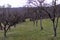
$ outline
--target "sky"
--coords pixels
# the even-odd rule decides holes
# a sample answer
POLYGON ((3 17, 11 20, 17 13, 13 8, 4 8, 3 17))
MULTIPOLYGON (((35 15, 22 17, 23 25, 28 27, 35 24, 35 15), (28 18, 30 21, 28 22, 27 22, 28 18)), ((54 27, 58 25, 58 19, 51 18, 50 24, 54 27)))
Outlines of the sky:
MULTIPOLYGON (((6 7, 8 3, 9 4, 13 7, 22 7, 27 4, 25 3, 28 1, 24 0, 0 0, 0 6, 5 5, 6 7)), ((53 1, 51 0, 46 0, 45 2, 49 4, 53 1)), ((58 3, 59 5, 60 0, 58 0, 57 4, 58 3)))
MULTIPOLYGON (((50 4, 52 1, 53 0, 47 0, 44 2, 50 4)), ((57 4, 60 4, 60 0, 57 0, 57 4)))
POLYGON ((7 6, 7 4, 13 5, 11 6, 13 7, 21 7, 25 5, 26 4, 26 0, 0 0, 0 5, 2 6, 3 5, 7 6))

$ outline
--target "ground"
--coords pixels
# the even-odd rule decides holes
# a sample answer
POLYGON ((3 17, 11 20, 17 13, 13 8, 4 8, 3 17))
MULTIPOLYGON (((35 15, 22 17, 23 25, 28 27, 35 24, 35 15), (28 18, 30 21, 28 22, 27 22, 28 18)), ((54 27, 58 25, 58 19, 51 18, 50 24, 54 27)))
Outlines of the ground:
MULTIPOLYGON (((50 19, 43 19, 43 27, 44 29, 43 30, 40 30, 40 23, 39 23, 40 21, 38 21, 38 26, 37 27, 35 25, 33 25, 33 22, 28 21, 28 20, 25 22, 20 24, 17 24, 16 28, 11 28, 12 29, 7 32, 7 37, 6 40, 60 40, 60 21, 59 21, 59 23, 58 23, 58 28, 57 28, 57 37, 56 38, 53 35, 54 32, 53 32, 53 26, 52 26, 52 23, 50 19)), ((3 31, 0 31, 0 40, 2 40, 3 39, 3 34, 4 32, 3 31)), ((60 19, 59 20, 60 20, 60 19)))

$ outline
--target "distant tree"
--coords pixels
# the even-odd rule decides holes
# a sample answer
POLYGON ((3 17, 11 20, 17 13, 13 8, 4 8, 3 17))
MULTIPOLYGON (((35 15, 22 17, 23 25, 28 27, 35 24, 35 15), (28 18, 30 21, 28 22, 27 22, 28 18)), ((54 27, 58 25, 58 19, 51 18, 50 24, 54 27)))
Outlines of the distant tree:
MULTIPOLYGON (((42 5, 44 1, 45 0, 28 0, 29 5, 30 4, 34 4, 33 5, 39 8, 36 8, 39 10, 33 11, 37 14, 40 13, 39 18, 40 16, 40 23, 41 31, 43 29, 42 24, 42 16, 41 15, 42 11, 41 8, 42 10, 42 5)), ((36 15, 36 20, 38 16, 39 15, 36 15)), ((37 24, 37 19, 36 21, 36 26, 37 24)))
POLYGON ((53 24, 54 34, 55 38, 57 36, 56 32, 58 24, 59 15, 57 13, 57 9, 56 4, 57 0, 53 0, 52 3, 53 1, 53 16, 52 20, 53 24), (57 18, 57 19, 56 20, 56 18, 57 18), (56 24, 55 25, 55 23, 56 23, 56 24))
POLYGON ((4 30, 4 40, 7 40, 5 38, 8 36, 6 35, 8 30, 12 27, 10 26, 14 26, 19 22, 19 18, 18 15, 20 14, 17 14, 16 10, 15 13, 10 12, 11 5, 8 5, 7 8, 3 5, 1 9, 2 9, 2 13, 0 15, 1 16, 0 19, 0 26, 1 30, 4 30))
POLYGON ((53 24, 53 30, 54 30, 54 37, 56 37, 57 36, 57 33, 56 31, 58 26, 58 19, 59 19, 59 16, 57 12, 57 6, 56 5, 57 3, 56 2, 57 2, 57 0, 52 0, 52 5, 53 5, 53 12, 52 12, 52 15, 50 14, 51 13, 44 9, 47 12, 53 24), (52 16, 53 15, 53 16, 52 16))
POLYGON ((53 7, 52 5, 53 9, 52 16, 51 14, 48 10, 44 9, 43 9, 46 13, 47 11, 47 13, 49 16, 53 24, 54 36, 55 38, 57 36, 57 32, 56 31, 58 26, 58 22, 59 16, 57 12, 57 8, 56 3, 57 0, 52 0, 52 3, 53 7))
MULTIPOLYGON (((54 33, 54 37, 58 36, 57 35, 56 32, 58 24, 59 15, 57 13, 57 9, 56 4, 57 0, 52 0, 52 6, 53 4, 52 8, 53 6, 53 11, 52 16, 50 12, 43 7, 41 7, 43 3, 45 0, 30 0, 29 3, 31 3, 36 6, 39 7, 40 7, 39 13, 40 12, 45 11, 47 13, 53 24, 54 33), (38 6, 37 4, 38 1, 38 6), (39 4, 40 2, 40 6, 39 4), (42 9, 42 10, 41 11, 41 9, 42 9)), ((44 4, 44 6, 45 6, 45 5, 44 4)))

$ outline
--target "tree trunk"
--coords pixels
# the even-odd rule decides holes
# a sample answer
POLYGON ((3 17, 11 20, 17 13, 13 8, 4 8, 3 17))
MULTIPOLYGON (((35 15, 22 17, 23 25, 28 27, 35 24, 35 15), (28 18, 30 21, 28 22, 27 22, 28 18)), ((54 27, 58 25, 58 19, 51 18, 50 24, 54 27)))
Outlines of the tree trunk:
POLYGON ((37 26, 38 20, 36 20, 36 28, 38 25, 37 26))
POLYGON ((2 30, 2 27, 0 22, 0 30, 2 30))
POLYGON ((58 36, 57 35, 56 28, 54 28, 54 37, 58 36))
POLYGON ((53 25, 54 35, 55 38, 57 36, 56 27, 55 23, 53 21, 53 25))
POLYGON ((7 35, 6 37, 7 30, 6 32, 6 27, 4 27, 4 40, 6 40, 6 39, 7 35))
POLYGON ((43 30, 42 23, 42 19, 40 19, 40 26, 41 30, 43 30))
POLYGON ((33 20, 33 25, 35 25, 35 20, 33 20))
POLYGON ((6 37, 6 31, 7 33, 6 28, 6 27, 4 27, 4 37, 6 37))
POLYGON ((6 37, 6 30, 4 30, 4 37, 6 37))

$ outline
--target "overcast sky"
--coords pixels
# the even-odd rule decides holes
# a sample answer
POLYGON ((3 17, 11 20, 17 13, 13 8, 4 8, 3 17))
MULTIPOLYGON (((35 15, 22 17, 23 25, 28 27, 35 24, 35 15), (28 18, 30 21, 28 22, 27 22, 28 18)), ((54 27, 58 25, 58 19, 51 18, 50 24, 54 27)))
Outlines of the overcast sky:
MULTIPOLYGON (((0 0, 0 5, 3 6, 1 5, 6 5, 9 4, 13 6, 11 7, 21 7, 27 4, 25 3, 28 1, 24 0, 0 0)), ((46 0, 45 2, 49 4, 53 1, 51 0, 46 0)), ((60 1, 60 0, 58 0, 58 5, 60 1)))

